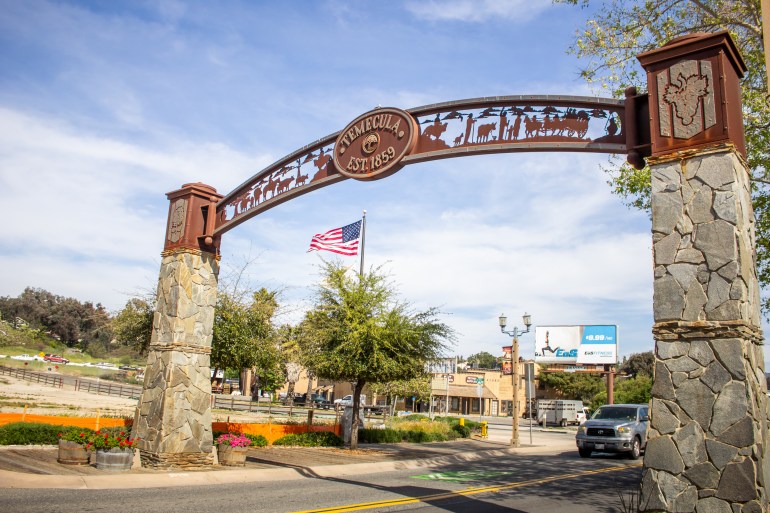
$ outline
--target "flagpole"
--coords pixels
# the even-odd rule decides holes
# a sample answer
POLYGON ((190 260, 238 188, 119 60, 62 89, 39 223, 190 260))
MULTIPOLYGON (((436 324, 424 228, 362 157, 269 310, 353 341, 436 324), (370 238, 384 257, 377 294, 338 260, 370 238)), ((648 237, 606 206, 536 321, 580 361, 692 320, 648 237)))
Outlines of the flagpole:
POLYGON ((366 210, 363 210, 362 224, 361 229, 361 233, 360 256, 360 271, 359 275, 362 277, 364 273, 364 254, 365 238, 366 216, 366 210))

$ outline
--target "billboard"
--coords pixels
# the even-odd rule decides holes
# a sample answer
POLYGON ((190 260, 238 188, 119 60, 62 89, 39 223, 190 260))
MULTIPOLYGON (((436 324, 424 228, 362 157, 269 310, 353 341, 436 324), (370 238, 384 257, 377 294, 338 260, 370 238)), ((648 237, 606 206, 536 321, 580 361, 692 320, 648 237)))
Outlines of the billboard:
POLYGON ((427 373, 432 374, 453 374, 457 372, 457 357, 452 357, 450 358, 442 358, 431 361, 427 363, 425 368, 427 373))
POLYGON ((559 364, 616 364, 618 351, 617 325, 572 325, 570 326, 536 326, 535 331, 535 359, 536 363, 559 364))

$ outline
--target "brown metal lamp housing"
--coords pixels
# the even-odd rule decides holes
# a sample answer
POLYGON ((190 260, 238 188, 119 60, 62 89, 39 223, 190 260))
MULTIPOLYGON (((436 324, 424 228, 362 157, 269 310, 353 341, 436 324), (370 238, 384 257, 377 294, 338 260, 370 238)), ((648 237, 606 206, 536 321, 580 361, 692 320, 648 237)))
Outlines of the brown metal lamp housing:
POLYGON ((678 151, 717 145, 729 142, 745 157, 746 149, 741 106, 740 80, 748 69, 728 31, 715 33, 698 33, 674 39, 662 48, 641 54, 637 57, 648 74, 650 103, 658 107, 650 109, 652 152, 653 157, 671 154, 678 151))

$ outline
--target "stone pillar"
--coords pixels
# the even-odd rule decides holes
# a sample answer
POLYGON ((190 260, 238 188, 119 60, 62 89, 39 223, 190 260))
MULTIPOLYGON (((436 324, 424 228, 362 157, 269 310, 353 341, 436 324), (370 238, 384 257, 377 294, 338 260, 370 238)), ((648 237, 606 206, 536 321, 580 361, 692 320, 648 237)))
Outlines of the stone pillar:
POLYGON ((654 271, 655 367, 651 413, 640 500, 640 511, 747 513, 767 512, 768 408, 758 284, 755 263, 755 241, 748 166, 746 166, 738 80, 746 69, 730 37, 724 33, 692 35, 638 57, 647 71, 650 94, 652 157, 647 161, 651 168, 654 271))
POLYGON ((210 399, 211 395, 210 356, 218 273, 218 241, 206 233, 213 233, 213 212, 220 197, 214 189, 202 184, 187 184, 181 189, 168 194, 170 202, 169 219, 157 292, 157 303, 143 389, 133 432, 139 439, 138 446, 143 466, 158 468, 190 468, 213 464, 210 399))

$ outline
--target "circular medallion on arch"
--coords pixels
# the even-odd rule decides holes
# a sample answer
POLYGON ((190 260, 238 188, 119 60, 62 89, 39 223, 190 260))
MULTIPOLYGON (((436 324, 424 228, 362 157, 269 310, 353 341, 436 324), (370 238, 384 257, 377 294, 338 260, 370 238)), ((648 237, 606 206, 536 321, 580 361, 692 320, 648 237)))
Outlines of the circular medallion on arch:
POLYGON ((403 166, 402 159, 411 152, 417 140, 419 131, 416 120, 408 113, 400 109, 392 108, 378 108, 360 116, 348 125, 339 135, 334 145, 334 165, 342 175, 359 180, 372 180, 385 177, 397 171, 403 166))

